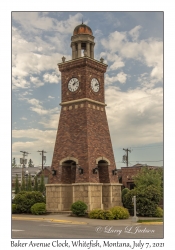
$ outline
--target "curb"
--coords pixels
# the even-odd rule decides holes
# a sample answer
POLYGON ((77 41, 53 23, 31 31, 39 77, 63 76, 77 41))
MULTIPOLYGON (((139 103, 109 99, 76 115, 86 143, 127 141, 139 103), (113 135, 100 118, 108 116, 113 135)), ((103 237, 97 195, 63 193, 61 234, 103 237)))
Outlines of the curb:
POLYGON ((74 221, 62 220, 58 220, 50 218, 51 219, 45 218, 39 218, 27 217, 29 218, 23 217, 12 217, 12 220, 26 220, 41 221, 54 222, 66 224, 79 224, 86 225, 89 223, 83 222, 74 221))
POLYGON ((164 223, 162 222, 140 222, 142 223, 137 223, 137 225, 143 225, 141 224, 152 225, 162 225, 164 223))

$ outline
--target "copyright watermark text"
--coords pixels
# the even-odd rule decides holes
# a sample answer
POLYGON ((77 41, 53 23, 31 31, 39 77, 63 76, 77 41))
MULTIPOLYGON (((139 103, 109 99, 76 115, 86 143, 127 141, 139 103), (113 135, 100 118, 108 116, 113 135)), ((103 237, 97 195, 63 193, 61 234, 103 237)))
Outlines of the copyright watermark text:
POLYGON ((95 229, 95 230, 97 233, 101 233, 114 234, 119 235, 123 232, 124 233, 131 234, 142 233, 140 234, 154 233, 155 231, 156 230, 145 228, 147 227, 135 226, 127 226, 123 229, 116 229, 115 227, 111 226, 107 226, 103 227, 101 226, 97 226, 95 229))

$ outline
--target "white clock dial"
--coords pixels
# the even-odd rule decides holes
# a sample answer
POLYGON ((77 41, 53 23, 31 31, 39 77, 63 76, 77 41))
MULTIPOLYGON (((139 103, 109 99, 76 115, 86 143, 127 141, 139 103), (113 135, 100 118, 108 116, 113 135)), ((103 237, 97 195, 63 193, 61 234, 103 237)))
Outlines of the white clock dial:
POLYGON ((91 81, 91 87, 94 92, 98 92, 100 87, 98 80, 95 78, 94 77, 91 81))
POLYGON ((71 81, 68 82, 68 88, 71 92, 75 92, 78 88, 79 86, 79 82, 77 78, 73 78, 69 80, 71 81))

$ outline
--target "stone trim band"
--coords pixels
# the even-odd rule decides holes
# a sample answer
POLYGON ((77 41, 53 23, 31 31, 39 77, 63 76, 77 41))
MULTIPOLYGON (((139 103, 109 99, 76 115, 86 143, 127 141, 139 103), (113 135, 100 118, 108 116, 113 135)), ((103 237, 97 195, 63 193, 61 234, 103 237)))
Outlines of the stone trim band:
POLYGON ((100 102, 87 98, 83 98, 81 99, 74 100, 72 101, 64 102, 60 103, 61 106, 69 104, 78 103, 78 102, 87 101, 97 104, 99 104, 103 106, 107 106, 107 104, 100 102))

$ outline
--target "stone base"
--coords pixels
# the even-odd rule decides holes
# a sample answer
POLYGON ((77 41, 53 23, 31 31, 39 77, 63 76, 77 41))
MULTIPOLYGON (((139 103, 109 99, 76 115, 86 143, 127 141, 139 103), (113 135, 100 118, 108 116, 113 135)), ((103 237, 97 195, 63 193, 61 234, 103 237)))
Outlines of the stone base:
POLYGON ((88 211, 89 211, 95 208, 99 208, 103 209, 102 198, 102 183, 74 183, 73 185, 72 183, 73 189, 73 202, 80 200, 84 202, 88 205, 88 211))
POLYGON ((53 212, 70 210, 71 204, 73 203, 72 196, 72 184, 46 184, 46 210, 49 212, 53 212))
POLYGON ((121 199, 121 184, 117 183, 118 184, 112 183, 107 184, 99 183, 75 183, 71 184, 46 184, 46 208, 48 212, 69 211, 73 202, 80 200, 84 202, 88 205, 88 211, 98 208, 104 209, 108 209, 114 206, 122 206, 121 199))
POLYGON ((102 201, 104 209, 110 209, 111 207, 118 206, 122 206, 121 195, 121 188, 122 184, 116 183, 104 183, 102 187, 102 192, 103 196, 102 197, 102 201))

